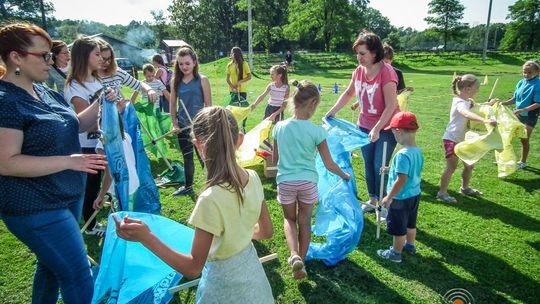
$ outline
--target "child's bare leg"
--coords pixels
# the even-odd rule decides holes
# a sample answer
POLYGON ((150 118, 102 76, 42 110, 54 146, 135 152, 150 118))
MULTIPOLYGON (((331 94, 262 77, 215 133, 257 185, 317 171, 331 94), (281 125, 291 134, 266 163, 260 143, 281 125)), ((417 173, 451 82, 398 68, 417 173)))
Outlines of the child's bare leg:
POLYGON ((297 214, 296 212, 297 206, 296 202, 291 204, 283 205, 282 206, 284 213, 284 229, 285 235, 287 242, 288 247, 291 253, 291 256, 298 255, 299 251, 298 233, 297 224, 297 214))
POLYGON ((411 228, 413 229, 408 228, 407 231, 406 238, 406 242, 411 245, 413 245, 415 244, 416 232, 416 228, 411 228))
POLYGON ((299 228, 299 232, 298 236, 299 242, 299 254, 303 261, 305 259, 308 249, 311 237, 311 220, 312 212, 314 204, 310 204, 298 203, 298 219, 297 217, 299 228))
POLYGON ((405 244, 406 239, 406 235, 402 235, 404 236, 394 236, 393 239, 393 248, 394 252, 399 253, 401 253, 405 244))
POLYGON ((457 167, 458 161, 458 160, 457 156, 453 155, 451 157, 446 159, 446 163, 447 163, 446 167, 441 177, 439 193, 446 194, 448 193, 448 188, 451 178, 457 167))
POLYGON ((465 162, 464 164, 464 168, 462 174, 462 189, 466 189, 469 188, 469 184, 474 166, 472 165, 467 165, 465 162))
POLYGON ((521 155, 520 162, 526 163, 528 157, 530 146, 530 139, 533 129, 533 128, 527 125, 526 126, 527 138, 522 138, 521 141, 522 146, 521 151, 521 155))

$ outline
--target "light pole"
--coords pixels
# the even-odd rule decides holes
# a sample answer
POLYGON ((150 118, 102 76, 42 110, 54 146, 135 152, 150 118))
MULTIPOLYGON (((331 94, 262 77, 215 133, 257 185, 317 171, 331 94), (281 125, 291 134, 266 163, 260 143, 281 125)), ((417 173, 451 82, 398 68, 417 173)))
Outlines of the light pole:
POLYGON ((488 44, 489 30, 491 13, 492 5, 492 0, 490 0, 489 5, 488 16, 485 30, 486 30, 485 34, 484 43, 482 61, 484 65, 486 61, 487 48, 488 44))
POLYGON ((248 0, 248 63, 251 71, 252 69, 253 71, 253 56, 252 37, 252 4, 251 0, 248 0))

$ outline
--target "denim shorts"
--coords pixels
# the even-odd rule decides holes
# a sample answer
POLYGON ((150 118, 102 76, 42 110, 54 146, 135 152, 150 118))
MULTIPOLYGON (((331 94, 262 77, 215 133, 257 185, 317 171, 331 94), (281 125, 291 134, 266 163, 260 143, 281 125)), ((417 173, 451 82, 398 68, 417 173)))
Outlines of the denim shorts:
POLYGON ((394 199, 391 204, 388 211, 387 222, 387 231, 390 235, 397 236, 401 236, 406 235, 408 229, 412 229, 416 228, 416 223, 420 198, 420 194, 403 200, 394 199))
POLYGON ((517 116, 521 123, 522 123, 533 128, 535 127, 538 121, 538 117, 537 115, 533 115, 525 116, 526 117, 519 115, 517 116))

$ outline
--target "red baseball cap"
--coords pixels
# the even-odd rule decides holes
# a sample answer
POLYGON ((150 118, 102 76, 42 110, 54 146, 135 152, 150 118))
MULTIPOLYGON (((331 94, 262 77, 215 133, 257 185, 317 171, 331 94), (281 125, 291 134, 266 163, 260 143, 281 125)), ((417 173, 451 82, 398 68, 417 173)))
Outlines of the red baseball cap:
POLYGON ((414 130, 419 128, 416 117, 412 112, 397 112, 392 118, 390 123, 388 127, 384 129, 387 130, 393 128, 408 129, 412 129, 414 130))

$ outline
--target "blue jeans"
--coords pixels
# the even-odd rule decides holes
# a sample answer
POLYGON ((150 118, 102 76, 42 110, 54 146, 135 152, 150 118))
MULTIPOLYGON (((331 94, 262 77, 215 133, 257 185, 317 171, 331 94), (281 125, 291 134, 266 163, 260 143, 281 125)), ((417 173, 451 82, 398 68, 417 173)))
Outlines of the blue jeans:
MULTIPOLYGON (((379 199, 380 184, 381 180, 380 170, 382 162, 383 147, 383 143, 387 141, 387 150, 385 166, 388 166, 393 152, 397 143, 391 130, 382 130, 377 141, 362 147, 361 149, 364 162, 365 172, 365 178, 368 191, 369 197, 379 199)), ((360 128, 361 131, 367 134, 371 131, 364 128, 360 128)), ((385 176, 384 190, 384 194, 386 194, 386 182, 387 178, 385 176)))
POLYGON ((13 234, 36 254, 37 261, 33 285, 32 303, 56 303, 58 299, 58 290, 60 289, 64 303, 90 303, 93 295, 93 282, 82 236, 79 230, 78 220, 82 209, 82 202, 76 202, 70 208, 49 211, 27 216, 13 216, 3 215, 4 223, 13 234))

